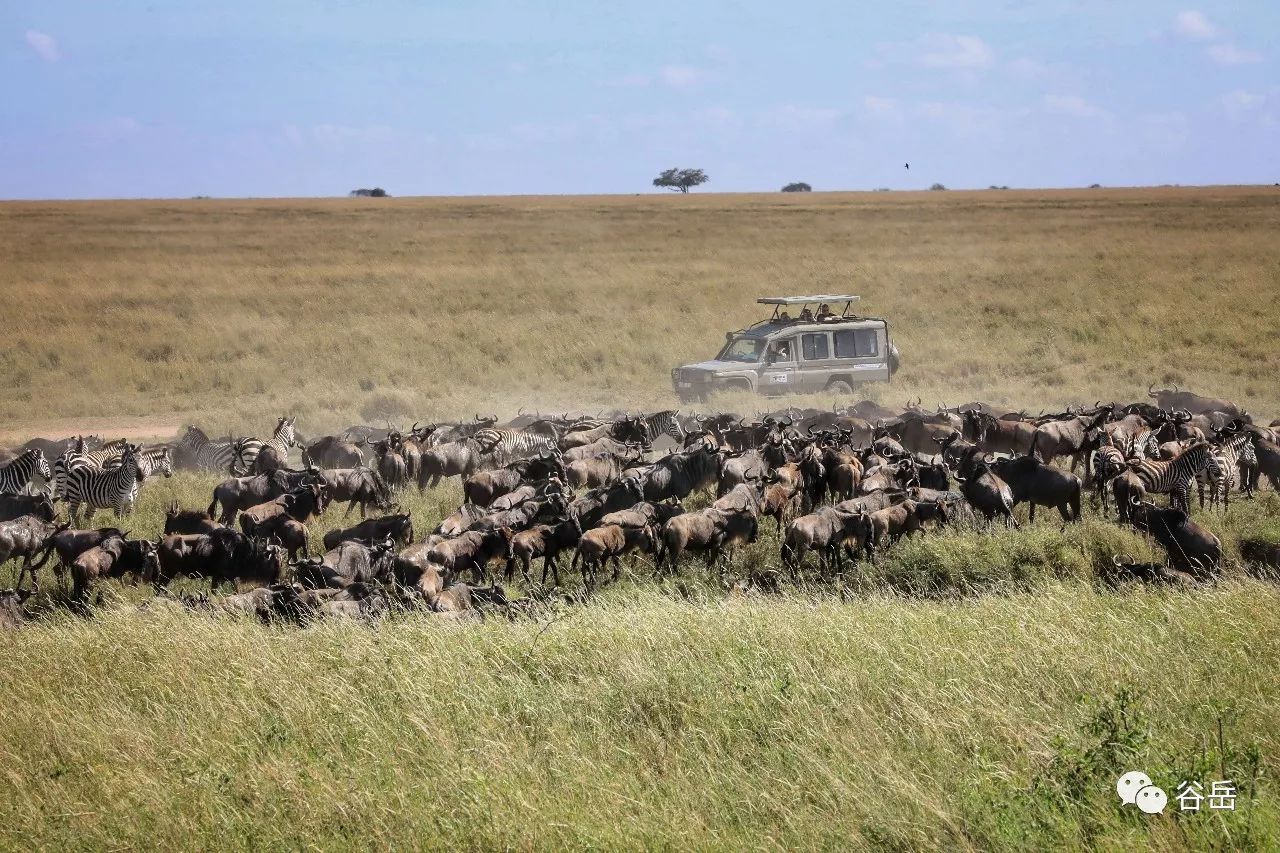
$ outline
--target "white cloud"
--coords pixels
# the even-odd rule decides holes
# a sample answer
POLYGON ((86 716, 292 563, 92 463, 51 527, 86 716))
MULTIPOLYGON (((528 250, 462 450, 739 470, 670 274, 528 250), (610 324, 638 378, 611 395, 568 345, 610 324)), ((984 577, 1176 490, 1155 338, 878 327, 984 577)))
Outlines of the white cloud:
POLYGON ((984 68, 990 66, 994 60, 993 50, 980 38, 975 36, 932 33, 924 36, 917 42, 920 51, 916 60, 923 66, 933 68, 984 68))
POLYGON ((1263 62, 1263 58, 1260 53, 1240 48, 1233 44, 1225 43, 1210 46, 1207 51, 1210 58, 1221 65, 1239 65, 1263 62))
POLYGON ((1202 12, 1195 10, 1184 10, 1175 15, 1174 30, 1177 35, 1188 39, 1205 40, 1217 37, 1219 31, 1206 17, 1202 12))
POLYGON ((706 77, 706 72, 701 69, 684 65, 668 65, 659 69, 658 74, 659 79, 668 86, 679 88, 687 87, 703 81, 706 77))
POLYGON ((896 100, 879 96, 867 95, 862 98, 862 104, 865 112, 871 115, 883 117, 897 117, 901 115, 901 111, 896 100))
POLYGON ((53 62, 61 58, 56 41, 53 37, 45 33, 30 30, 25 33, 25 40, 32 50, 44 60, 53 62))
POLYGON ((1042 101, 1047 112, 1079 118, 1096 118, 1105 116, 1108 112, 1078 95, 1045 94, 1042 101))
POLYGON ((1221 101, 1224 109, 1231 118, 1240 118, 1261 107, 1267 101, 1264 95, 1238 90, 1222 96, 1221 101))
POLYGON ((1048 66, 1038 61, 1025 57, 1021 57, 1008 62, 1007 67, 1010 72, 1016 76, 1022 78, 1027 79, 1039 77, 1048 72, 1048 66))

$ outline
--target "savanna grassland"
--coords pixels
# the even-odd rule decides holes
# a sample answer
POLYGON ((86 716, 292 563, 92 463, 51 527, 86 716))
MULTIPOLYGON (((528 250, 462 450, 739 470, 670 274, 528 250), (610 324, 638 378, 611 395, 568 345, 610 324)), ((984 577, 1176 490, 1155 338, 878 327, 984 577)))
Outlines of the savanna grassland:
MULTIPOLYGON (((656 581, 643 557, 585 604, 567 572, 564 596, 544 596, 532 617, 465 624, 423 613, 394 615, 376 625, 334 622, 282 627, 137 605, 151 597, 143 587, 103 585, 103 604, 88 618, 66 612, 50 570, 24 628, 0 634, 0 848, 419 848, 1248 849, 1280 848, 1280 586, 1240 558, 1241 541, 1280 542, 1280 496, 1270 490, 1195 517, 1223 538, 1227 579, 1198 589, 1109 588, 1098 580, 1116 554, 1154 560, 1153 544, 1089 508, 1083 523, 1065 528, 1046 513, 1019 532, 966 526, 912 538, 847 571, 840 583, 785 583, 780 594, 734 590, 690 560, 678 578, 656 581), (1118 804, 1115 778, 1140 768, 1172 795, 1181 780, 1236 782, 1236 810, 1148 816, 1118 804)), ((866 391, 887 402, 979 399, 1036 407, 1140 396, 1149 382, 1172 382, 1239 400, 1264 420, 1280 414, 1275 297, 1280 285, 1280 190, 1172 189, 1091 191, 601 198, 36 203, 0 204, 0 302, 13 327, 0 372, 0 433, 11 439, 86 431, 170 436, 181 422, 262 434, 286 411, 306 434, 384 416, 403 421, 530 409, 670 407, 669 367, 713 354, 725 331, 757 318, 754 297, 773 292, 854 290, 890 322, 905 363, 893 385, 866 391)), ((146 484, 127 528, 156 537, 169 502, 204 508, 217 477, 180 474, 146 484)), ((401 496, 421 535, 462 501, 459 485, 401 496)), ((726 567, 728 583, 779 562, 771 524, 726 567)), ((311 528, 313 542, 342 519, 334 508, 311 528)), ((12 585, 17 563, 0 566, 0 587, 12 585)))
POLYGON ((36 427, 65 433, 89 419, 150 418, 167 428, 194 419, 214 432, 259 430, 283 410, 296 413, 305 432, 383 416, 415 419, 497 410, 671 406, 670 367, 714 355, 726 332, 760 317, 754 298, 775 293, 851 291, 865 296, 864 310, 889 318, 905 364, 894 385, 868 392, 894 403, 919 394, 931 403, 979 399, 1034 408, 1141 394, 1150 382, 1173 382, 1241 401, 1252 411, 1280 415, 1275 331, 1280 325, 1280 190, 1259 188, 606 197, 20 203, 0 204, 0 309, 17 323, 0 362, 0 433, 25 439, 36 427))

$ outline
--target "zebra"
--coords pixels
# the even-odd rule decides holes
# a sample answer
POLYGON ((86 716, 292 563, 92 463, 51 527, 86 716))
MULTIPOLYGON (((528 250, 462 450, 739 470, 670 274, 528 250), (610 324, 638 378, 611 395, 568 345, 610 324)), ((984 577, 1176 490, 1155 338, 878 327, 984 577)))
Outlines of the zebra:
POLYGON ((180 448, 188 454, 197 469, 215 472, 230 472, 236 460, 236 454, 233 441, 229 438, 225 441, 211 441, 203 431, 194 426, 188 426, 179 443, 180 448))
POLYGON ((1189 503, 1190 483, 1203 470, 1208 468, 1216 475, 1217 463, 1207 442, 1197 442, 1169 460, 1131 459, 1127 462, 1129 470, 1137 475, 1147 493, 1168 493, 1170 497, 1170 506, 1189 513, 1190 509, 1189 503))
POLYGON ((280 417, 271 439, 264 443, 253 438, 238 439, 233 446, 236 453, 236 465, 245 475, 255 470, 259 473, 270 473, 258 465, 263 452, 269 449, 273 452, 275 459, 282 464, 286 462, 289 448, 298 445, 294 425, 296 418, 280 417))
POLYGON ((1103 439, 1108 442, 1101 445, 1094 451, 1091 461, 1091 470, 1096 496, 1100 501, 1103 511, 1108 510, 1108 485, 1114 477, 1126 470, 1126 453, 1112 442, 1117 440, 1103 439))
POLYGON ((1229 495, 1239 479, 1248 497, 1252 497, 1251 478, 1240 470, 1251 470, 1258 462, 1250 433, 1241 433, 1230 437, 1212 448, 1211 453, 1214 464, 1197 474, 1198 496, 1201 509, 1205 504, 1205 486, 1209 485, 1211 509, 1221 500, 1225 512, 1229 507, 1229 495))
POLYGON ((70 516, 74 523, 79 527, 79 510, 82 505, 87 506, 86 523, 91 519, 97 508, 112 508, 118 518, 131 508, 141 477, 139 461, 140 452, 138 446, 126 445, 119 467, 103 470, 87 467, 73 468, 68 473, 65 498, 70 516))
POLYGON ((42 449, 34 448, 26 451, 0 469, 0 494, 21 494, 31 483, 34 475, 38 473, 46 482, 51 482, 53 475, 47 459, 42 449))
POLYGON ((666 410, 642 417, 640 425, 647 441, 651 443, 661 435, 666 434, 675 440, 677 444, 682 444, 686 438, 686 433, 679 419, 679 410, 666 410))
POLYGON ((481 447, 490 446, 488 452, 493 454, 499 465, 518 459, 536 455, 546 452, 554 454, 558 452, 558 445, 555 439, 550 436, 516 430, 487 427, 477 431, 471 436, 481 447))

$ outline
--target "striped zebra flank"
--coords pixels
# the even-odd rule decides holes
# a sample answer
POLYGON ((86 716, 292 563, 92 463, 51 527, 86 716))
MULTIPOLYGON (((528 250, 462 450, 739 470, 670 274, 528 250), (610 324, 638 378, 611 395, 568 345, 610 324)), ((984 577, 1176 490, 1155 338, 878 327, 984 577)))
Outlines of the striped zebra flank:
POLYGON ((1221 502, 1224 511, 1229 508, 1230 494, 1240 479, 1248 497, 1252 497, 1251 476, 1241 476, 1240 470, 1242 466, 1251 470, 1258 462, 1251 435, 1247 433, 1240 433, 1225 439, 1222 443, 1212 446, 1211 455, 1213 463, 1197 474, 1198 497, 1201 509, 1205 506, 1205 490, 1208 485, 1210 496, 1210 509, 1221 502))
POLYGON ((179 445, 191 459, 196 469, 219 473, 230 473, 236 458, 233 440, 219 441, 211 441, 203 431, 194 426, 188 426, 180 441, 179 445))
POLYGON ((559 450, 555 437, 516 430, 489 427, 477 431, 472 437, 482 448, 490 448, 482 451, 492 453, 498 465, 547 452, 554 453, 559 450))
POLYGON ((1147 493, 1170 494, 1170 506, 1189 512, 1190 484, 1205 467, 1218 468, 1208 442, 1198 441, 1170 460, 1132 459, 1128 460, 1128 468, 1138 477, 1147 493))
POLYGON ((43 451, 39 449, 29 449, 0 469, 0 494, 21 494, 31 483, 37 473, 47 482, 52 482, 53 476, 49 463, 43 451))
POLYGON ((132 502, 136 496, 141 477, 139 462, 140 449, 133 445, 127 445, 118 467, 102 470, 86 467, 76 468, 68 472, 65 498, 71 519, 77 526, 81 523, 79 513, 81 506, 87 507, 86 524, 97 509, 113 509, 117 518, 132 508, 132 502))

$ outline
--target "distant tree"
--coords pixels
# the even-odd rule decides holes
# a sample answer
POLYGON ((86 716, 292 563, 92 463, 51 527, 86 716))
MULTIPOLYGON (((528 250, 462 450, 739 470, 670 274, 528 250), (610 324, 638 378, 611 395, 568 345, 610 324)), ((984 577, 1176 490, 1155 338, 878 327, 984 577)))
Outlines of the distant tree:
POLYGON ((1010 188, 1006 185, 989 185, 988 189, 993 190, 1007 190, 1010 188))
POLYGON ((943 191, 948 190, 946 186, 940 183, 934 183, 928 188, 932 191, 943 191))
POLYGON ((786 185, 782 188, 781 192, 812 192, 812 186, 806 182, 794 182, 786 185))
POLYGON ((387 197, 387 193, 382 187, 376 187, 371 190, 370 195, 371 197, 380 198, 387 197))
POLYGON ((665 188, 683 193, 687 193, 691 187, 697 186, 707 182, 709 178, 702 169, 684 169, 672 168, 663 171, 658 177, 653 180, 653 186, 665 188))
POLYGON ((381 187, 376 187, 371 189, 365 188, 361 188, 353 190, 348 194, 352 197, 372 197, 379 198, 388 197, 388 193, 381 187))
POLYGON ((1089 186, 1090 189, 1094 189, 1101 188, 1101 185, 1098 183, 1094 183, 1089 186))

